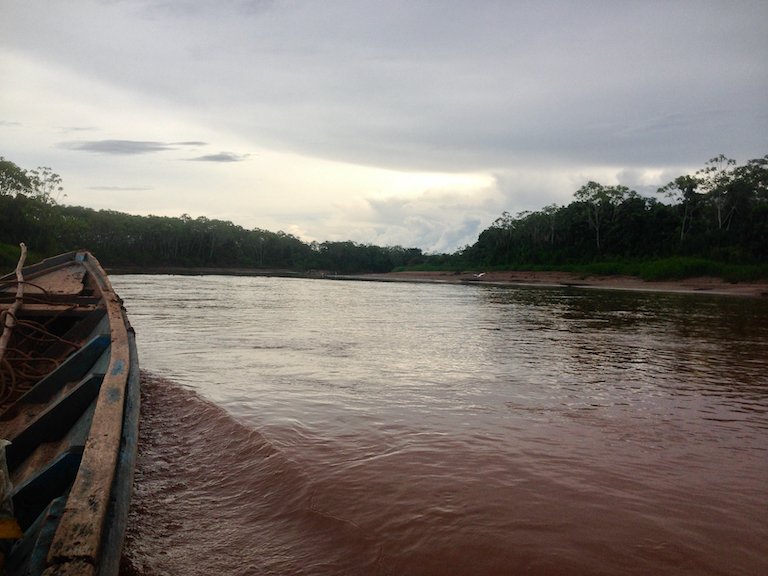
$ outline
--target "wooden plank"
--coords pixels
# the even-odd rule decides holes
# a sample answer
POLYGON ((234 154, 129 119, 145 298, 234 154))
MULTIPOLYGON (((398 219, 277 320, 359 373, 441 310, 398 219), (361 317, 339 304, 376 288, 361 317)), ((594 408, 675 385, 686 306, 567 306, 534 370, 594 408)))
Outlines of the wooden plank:
MULTIPOLYGON (((84 315, 94 310, 98 306, 91 304, 79 304, 75 305, 69 304, 43 304, 25 303, 21 306, 21 310, 18 315, 20 319, 23 316, 32 317, 59 315, 84 315)), ((0 305, 0 311, 4 307, 0 305)))
POLYGON ((115 294, 98 262, 90 259, 85 262, 86 267, 91 268, 105 299, 111 331, 111 360, 98 397, 89 436, 78 475, 73 485, 48 555, 47 561, 50 568, 44 573, 49 576, 73 574, 86 575, 94 572, 70 572, 70 567, 78 563, 80 568, 94 567, 98 563, 102 534, 116 468, 121 439, 126 387, 131 361, 126 323, 119 298, 115 294))
MULTIPOLYGON (((47 401, 67 383, 80 380, 91 370, 110 345, 110 338, 104 334, 95 337, 31 389, 4 413, 0 419, 7 420, 15 415, 15 409, 26 404, 35 403, 43 403, 47 401)), ((0 424, 0 433, 5 433, 4 427, 0 424)))
POLYGON ((70 329, 61 335, 61 340, 57 340, 42 353, 43 357, 59 358, 73 353, 72 345, 69 343, 76 343, 79 349, 84 343, 92 338, 93 334, 102 334, 108 331, 108 323, 106 319, 102 325, 105 313, 104 306, 100 306, 85 314, 82 319, 77 320, 70 329))
POLYGON ((25 245, 21 242, 21 256, 16 269, 16 276, 17 280, 16 291, 14 298, 14 302, 0 318, 2 320, 3 328, 0 338, 0 361, 2 361, 7 350, 16 322, 18 311, 23 302, 24 288, 22 268, 26 256, 27 250, 25 245))
POLYGON ((67 489, 76 476, 82 458, 83 446, 71 446, 67 450, 25 482, 15 488, 13 495, 14 513, 19 522, 26 530, 49 504, 53 500, 64 495, 67 489))
POLYGON ((104 376, 103 374, 89 374, 73 387, 53 404, 48 406, 30 422, 26 422, 25 414, 21 415, 24 421, 18 418, 13 421, 19 424, 7 438, 12 442, 6 449, 6 457, 9 469, 13 469, 32 453, 38 444, 59 440, 70 430, 97 396, 104 376))
POLYGON ((6 568, 8 574, 14 574, 37 575, 42 574, 46 567, 46 559, 48 550, 63 509, 65 498, 57 498, 46 507, 31 527, 25 531, 23 538, 16 542, 6 568))
POLYGON ((43 576, 93 576, 96 574, 94 565, 82 560, 76 560, 49 567, 43 572, 43 576))
MULTIPOLYGON (((72 261, 82 261, 84 252, 76 252, 71 252, 55 256, 44 260, 35 264, 25 267, 25 278, 34 278, 40 275, 56 269, 56 268, 69 265, 72 261)), ((8 282, 13 280, 14 274, 10 273, 0 278, 0 282, 8 282)))
MULTIPOLYGON (((58 304, 95 305, 99 303, 101 299, 88 295, 47 294, 35 293, 29 293, 25 295, 25 304, 49 304, 53 305, 58 304)), ((0 306, 12 302, 14 298, 13 294, 0 292, 0 306)))
POLYGON ((129 332, 129 340, 131 356, 131 368, 127 384, 126 403, 120 453, 108 516, 108 524, 103 541, 99 574, 118 574, 132 491, 138 441, 140 406, 140 374, 134 334, 131 328, 129 332))
POLYGON ((86 269, 79 263, 74 262, 55 270, 49 271, 38 277, 27 278, 29 285, 27 290, 30 295, 41 292, 49 294, 56 294, 77 295, 81 293, 84 286, 83 282, 86 274, 86 269))
POLYGON ((81 416, 79 420, 68 432, 66 436, 57 441, 45 443, 37 447, 33 454, 29 457, 11 473, 12 485, 18 488, 27 482, 41 470, 47 467, 55 460, 74 447, 79 446, 81 454, 87 439, 95 407, 95 403, 87 409, 81 416))

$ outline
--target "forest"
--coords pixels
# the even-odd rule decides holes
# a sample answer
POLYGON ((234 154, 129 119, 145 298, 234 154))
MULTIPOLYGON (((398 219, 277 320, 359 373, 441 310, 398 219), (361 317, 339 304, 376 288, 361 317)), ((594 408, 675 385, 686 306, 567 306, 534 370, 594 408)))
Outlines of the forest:
POLYGON ((419 248, 385 247, 350 242, 305 242, 289 233, 244 228, 231 222, 185 215, 177 217, 143 216, 60 204, 57 200, 63 189, 61 177, 46 166, 27 170, 0 156, 0 270, 12 270, 18 256, 18 243, 24 241, 38 258, 83 247, 93 252, 106 267, 154 268, 173 267, 239 268, 344 273, 387 272, 395 269, 420 268, 464 270, 517 268, 564 268, 587 265, 604 272, 632 270, 632 264, 652 262, 696 263, 690 274, 717 270, 717 263, 750 267, 755 275, 765 274, 768 251, 768 155, 740 165, 721 154, 692 174, 681 175, 659 189, 656 197, 646 197, 624 186, 588 182, 576 190, 569 205, 549 205, 537 211, 503 214, 480 234, 476 242, 452 254, 425 254, 419 248))

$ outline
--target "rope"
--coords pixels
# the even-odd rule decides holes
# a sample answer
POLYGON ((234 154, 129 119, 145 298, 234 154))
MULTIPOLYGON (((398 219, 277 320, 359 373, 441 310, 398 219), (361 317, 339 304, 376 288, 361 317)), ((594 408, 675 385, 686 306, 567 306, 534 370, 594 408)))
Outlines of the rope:
POLYGON ((14 393, 16 390, 16 377, 11 365, 7 358, 3 358, 0 362, 0 405, 3 406, 12 398, 14 393), (6 373, 8 380, 6 383, 6 373))
POLYGON ((23 279, 22 270, 27 248, 21 243, 22 254, 16 269, 16 280, 0 282, 0 286, 16 284, 17 290, 14 303, 0 315, 0 325, 4 327, 0 341, 0 412, 4 410, 32 387, 42 378, 57 368, 70 353, 80 347, 80 343, 67 340, 57 334, 57 324, 60 318, 75 307, 63 308, 43 322, 17 317, 23 299, 26 303, 45 303, 54 298, 43 287, 23 279), (54 344, 62 345, 55 357, 45 355, 45 351, 50 350, 54 344), (36 288, 40 293, 24 291, 24 286, 36 288))

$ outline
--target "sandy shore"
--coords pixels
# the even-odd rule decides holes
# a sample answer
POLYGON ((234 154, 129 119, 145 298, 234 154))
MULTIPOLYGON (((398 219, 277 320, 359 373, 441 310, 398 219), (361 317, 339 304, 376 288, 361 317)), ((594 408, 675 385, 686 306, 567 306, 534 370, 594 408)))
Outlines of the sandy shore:
POLYGON ((637 277, 621 276, 583 276, 576 273, 548 271, 499 271, 476 274, 472 273, 438 272, 401 272, 339 277, 344 278, 376 281, 422 282, 445 283, 472 283, 498 285, 568 286, 590 288, 670 292, 693 293, 702 293, 754 297, 768 297, 768 282, 746 283, 729 283, 717 278, 703 277, 672 281, 645 281, 637 277))
POLYGON ((717 278, 702 277, 673 281, 645 281, 637 277, 625 276, 584 276, 576 273, 549 271, 497 271, 484 273, 428 272, 397 272, 377 274, 344 275, 318 271, 306 274, 280 269, 185 268, 179 267, 163 267, 159 268, 113 268, 108 270, 109 274, 137 274, 220 275, 287 277, 297 277, 342 280, 439 283, 474 283, 490 285, 568 286, 588 288, 689 293, 704 293, 752 297, 768 297, 768 281, 749 283, 729 283, 717 278))

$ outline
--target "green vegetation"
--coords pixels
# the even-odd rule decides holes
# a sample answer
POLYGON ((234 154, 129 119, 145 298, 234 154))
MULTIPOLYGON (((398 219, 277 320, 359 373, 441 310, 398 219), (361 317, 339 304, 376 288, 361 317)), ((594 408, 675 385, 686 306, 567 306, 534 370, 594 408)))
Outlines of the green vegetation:
POLYGON ((5 244, 0 244, 0 272, 7 271, 15 266, 19 258, 19 247, 5 244))
POLYGON ((565 270, 587 275, 633 275, 648 279, 672 279, 705 275, 740 281, 768 278, 768 155, 739 166, 721 154, 692 175, 682 175, 658 190, 667 201, 645 197, 623 186, 607 186, 590 181, 575 192, 573 202, 564 206, 550 205, 536 212, 505 213, 479 235, 477 242, 453 254, 425 255, 417 248, 383 247, 347 242, 306 243, 289 234, 258 229, 248 230, 229 222, 185 215, 179 217, 137 216, 112 211, 60 205, 61 178, 46 167, 27 171, 0 156, 0 269, 12 270, 18 256, 17 242, 26 241, 34 257, 87 247, 108 267, 196 267, 316 270, 345 273, 403 270, 491 270, 496 269, 565 270))
POLYGON ((741 166, 721 155, 709 161, 704 168, 691 175, 680 176, 659 190, 669 203, 645 197, 623 186, 606 186, 590 181, 574 193, 574 201, 565 206, 550 205, 539 211, 518 213, 515 217, 505 213, 480 235, 477 242, 455 256, 463 261, 485 269, 500 266, 511 268, 579 269, 594 274, 630 274, 654 279, 712 275, 735 279, 767 278, 765 264, 768 253, 768 156, 750 161, 741 166))
POLYGON ((42 256, 86 247, 95 254, 104 265, 110 267, 194 267, 285 269, 302 271, 321 270, 341 273, 366 272, 387 272, 396 267, 423 262, 425 257, 421 250, 413 248, 371 246, 350 242, 306 243, 289 234, 258 229, 248 230, 230 222, 199 217, 194 219, 187 215, 178 217, 138 216, 112 211, 60 205, 55 198, 61 193, 61 178, 48 168, 27 171, 0 156, 0 269, 7 271, 14 267, 18 258, 18 243, 24 241, 30 249, 30 262, 42 256))
POLYGON ((703 276, 718 277, 730 282, 742 282, 768 279, 768 264, 731 264, 700 258, 674 257, 664 259, 645 261, 611 262, 600 262, 562 267, 561 269, 577 273, 586 276, 594 275, 601 276, 612 276, 617 275, 636 276, 648 281, 675 280, 703 276))

